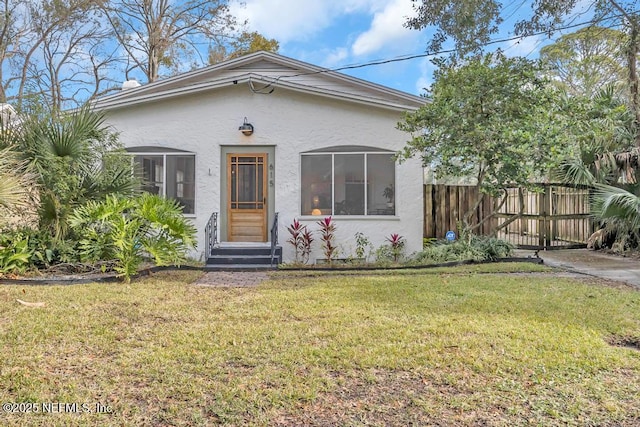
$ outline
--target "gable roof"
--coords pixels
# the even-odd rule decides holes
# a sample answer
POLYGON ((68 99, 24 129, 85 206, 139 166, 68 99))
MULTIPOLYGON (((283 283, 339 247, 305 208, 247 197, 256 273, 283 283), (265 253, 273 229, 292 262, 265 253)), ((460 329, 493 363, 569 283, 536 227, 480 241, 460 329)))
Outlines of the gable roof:
POLYGON ((280 89, 284 89, 396 110, 415 110, 426 102, 423 98, 387 87, 286 57, 274 53, 261 51, 165 79, 135 88, 125 90, 99 99, 94 102, 94 108, 101 110, 115 109, 170 98, 241 84, 247 84, 250 90, 261 93, 272 93, 280 89))

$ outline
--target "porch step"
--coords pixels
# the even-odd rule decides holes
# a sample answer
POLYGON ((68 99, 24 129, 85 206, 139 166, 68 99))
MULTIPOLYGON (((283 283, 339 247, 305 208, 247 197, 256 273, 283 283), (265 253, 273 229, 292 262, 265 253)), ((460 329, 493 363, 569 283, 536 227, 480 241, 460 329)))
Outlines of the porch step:
MULTIPOLYGON (((256 268, 252 266, 257 266, 271 268, 271 247, 262 245, 258 246, 247 246, 222 246, 213 248, 210 255, 207 260, 206 268, 237 266, 245 266, 245 268, 256 268)), ((282 263, 282 246, 276 246, 274 256, 274 265, 282 263)))
POLYGON ((205 271, 245 271, 249 272, 254 271, 268 271, 277 269, 277 265, 261 264, 219 264, 221 265, 205 264, 205 271))

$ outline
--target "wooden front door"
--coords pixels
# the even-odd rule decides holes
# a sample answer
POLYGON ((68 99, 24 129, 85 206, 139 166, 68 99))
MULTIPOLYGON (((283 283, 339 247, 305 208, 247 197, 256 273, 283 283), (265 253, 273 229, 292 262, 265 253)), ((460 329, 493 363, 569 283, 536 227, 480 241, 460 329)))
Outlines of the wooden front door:
POLYGON ((227 172, 228 202, 227 206, 228 230, 228 240, 232 242, 267 242, 267 153, 256 154, 233 153, 227 155, 227 172))

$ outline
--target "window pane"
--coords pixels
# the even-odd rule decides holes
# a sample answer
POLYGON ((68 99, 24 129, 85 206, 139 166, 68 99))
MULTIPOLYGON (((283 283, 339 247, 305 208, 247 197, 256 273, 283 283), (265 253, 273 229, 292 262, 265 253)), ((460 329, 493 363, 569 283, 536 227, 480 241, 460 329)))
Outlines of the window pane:
POLYGON ((364 154, 334 154, 334 194, 335 200, 334 211, 335 215, 364 215, 365 188, 364 173, 364 154))
POLYGON ((134 161, 136 172, 141 174, 142 178, 142 190, 154 194, 163 195, 164 168, 163 161, 163 156, 145 156, 139 155, 134 157, 134 161))
POLYGON ((256 168, 255 164, 238 164, 238 201, 243 202, 256 202, 256 168))
POLYGON ((368 183, 367 194, 368 206, 367 210, 369 215, 395 215, 395 163, 392 154, 373 154, 369 153, 367 156, 367 171, 368 183))
POLYGON ((167 169, 166 196, 177 200, 183 208, 183 213, 194 214, 195 200, 195 156, 186 156, 166 155, 167 169))
POLYGON ((331 155, 303 155, 301 158, 301 173, 302 177, 301 182, 301 215, 332 215, 331 205, 332 203, 331 196, 331 175, 332 171, 331 164, 331 155))

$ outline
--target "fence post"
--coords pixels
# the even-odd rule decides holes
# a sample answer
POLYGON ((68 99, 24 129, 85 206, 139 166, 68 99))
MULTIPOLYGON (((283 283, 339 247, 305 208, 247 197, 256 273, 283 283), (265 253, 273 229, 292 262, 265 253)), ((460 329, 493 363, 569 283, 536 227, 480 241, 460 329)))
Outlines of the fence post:
POLYGON ((542 248, 547 249, 549 244, 550 232, 550 223, 549 219, 550 211, 551 194, 550 185, 544 184, 543 186, 544 190, 542 196, 542 208, 540 214, 541 214, 539 227, 539 246, 542 248))

